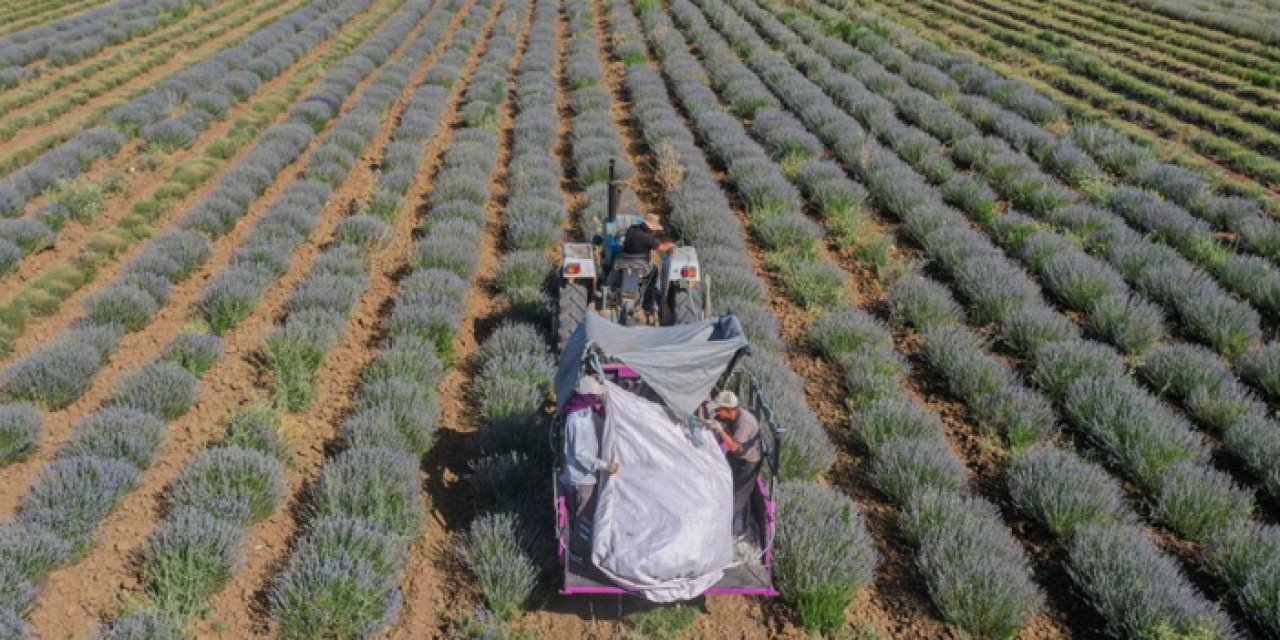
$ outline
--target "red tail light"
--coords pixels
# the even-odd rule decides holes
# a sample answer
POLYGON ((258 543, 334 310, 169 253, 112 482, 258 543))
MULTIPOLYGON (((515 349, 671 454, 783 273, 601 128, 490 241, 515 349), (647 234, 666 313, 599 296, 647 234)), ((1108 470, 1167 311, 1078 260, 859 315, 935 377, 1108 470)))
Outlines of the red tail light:
POLYGON ((566 266, 566 274, 571 276, 575 276, 581 274, 581 266, 576 264, 571 264, 566 266))
POLYGON ((681 270, 681 278, 696 278, 698 274, 697 273, 697 267, 683 267, 681 270))

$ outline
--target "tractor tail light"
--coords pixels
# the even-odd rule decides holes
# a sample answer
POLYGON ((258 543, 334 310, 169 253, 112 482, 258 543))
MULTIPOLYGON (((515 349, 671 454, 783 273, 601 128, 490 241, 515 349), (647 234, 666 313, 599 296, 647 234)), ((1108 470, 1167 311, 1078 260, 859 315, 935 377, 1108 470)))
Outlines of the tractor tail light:
POLYGON ((693 278, 697 277, 697 267, 683 267, 681 270, 681 278, 693 278))
POLYGON ((570 276, 575 276, 581 274, 581 266, 576 264, 566 265, 566 274, 570 276))

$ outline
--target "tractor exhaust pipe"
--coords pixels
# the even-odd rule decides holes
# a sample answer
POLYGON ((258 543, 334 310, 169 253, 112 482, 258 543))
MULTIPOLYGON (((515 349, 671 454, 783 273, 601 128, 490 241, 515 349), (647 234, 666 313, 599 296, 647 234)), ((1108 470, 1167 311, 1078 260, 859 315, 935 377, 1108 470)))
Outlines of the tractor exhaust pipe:
POLYGON ((616 159, 610 159, 609 166, 607 197, 607 221, 611 223, 616 220, 620 197, 620 187, 616 179, 616 159))

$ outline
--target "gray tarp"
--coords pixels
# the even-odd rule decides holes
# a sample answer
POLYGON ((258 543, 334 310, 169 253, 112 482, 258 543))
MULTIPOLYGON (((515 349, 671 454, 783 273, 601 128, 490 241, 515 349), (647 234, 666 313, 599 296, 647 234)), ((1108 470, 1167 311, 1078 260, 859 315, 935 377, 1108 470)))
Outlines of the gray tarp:
POLYGON ((620 463, 617 475, 602 475, 598 488, 592 545, 592 563, 614 583, 655 602, 674 602, 696 597, 715 584, 734 560, 732 529, 732 477, 727 460, 712 436, 705 432, 696 444, 686 430, 658 403, 646 400, 606 381, 605 420, 601 442, 601 458, 620 463))
POLYGON ((735 317, 729 316, 669 327, 621 326, 594 315, 588 315, 569 339, 564 349, 555 382, 558 406, 562 408, 571 396, 582 372, 581 361, 586 350, 593 345, 636 371, 647 385, 681 416, 689 415, 704 401, 731 362, 735 353, 748 344, 735 317))

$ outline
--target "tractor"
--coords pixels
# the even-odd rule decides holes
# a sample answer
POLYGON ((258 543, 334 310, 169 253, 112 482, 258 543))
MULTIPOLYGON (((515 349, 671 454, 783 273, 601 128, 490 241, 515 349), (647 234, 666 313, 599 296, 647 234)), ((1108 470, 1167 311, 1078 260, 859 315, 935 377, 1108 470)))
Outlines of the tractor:
POLYGON ((672 250, 664 254, 654 276, 659 280, 651 285, 648 281, 651 271, 649 255, 630 255, 622 253, 623 239, 628 228, 643 221, 639 215, 619 215, 620 187, 615 175, 615 162, 610 160, 608 189, 607 214, 603 219, 601 233, 593 237, 592 242, 572 242, 564 244, 558 278, 557 308, 553 318, 557 347, 562 348, 569 337, 588 314, 593 312, 617 324, 628 326, 638 325, 665 326, 690 323, 708 317, 710 308, 709 283, 700 268, 696 249, 677 238, 672 250), (653 285, 657 313, 645 313, 642 309, 646 290, 653 285))

